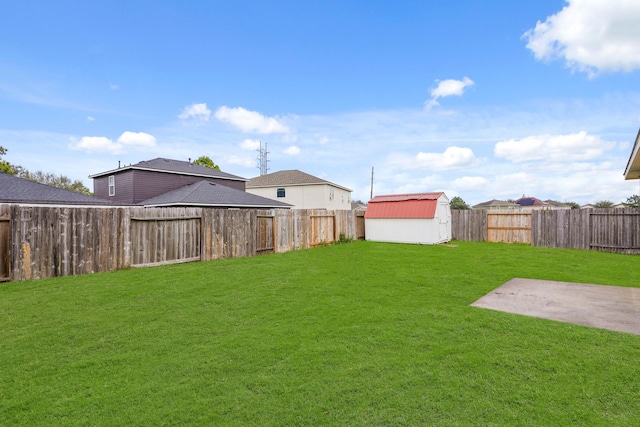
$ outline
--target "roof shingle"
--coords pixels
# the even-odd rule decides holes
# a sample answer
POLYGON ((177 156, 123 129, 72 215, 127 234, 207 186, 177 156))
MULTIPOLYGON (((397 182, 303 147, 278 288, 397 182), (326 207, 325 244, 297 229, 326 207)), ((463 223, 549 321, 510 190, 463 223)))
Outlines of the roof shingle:
POLYGON ((94 178, 119 172, 130 169, 149 170, 164 172, 199 176, 214 177, 232 180, 246 181, 246 179, 241 177, 203 166, 194 164, 189 161, 185 161, 163 158, 157 158, 150 160, 141 162, 116 169, 95 174, 88 176, 94 178))
POLYGON ((298 170, 283 170, 249 179, 246 185, 247 188, 280 186, 303 185, 328 184, 348 191, 352 190, 298 170))
POLYGON ((148 206, 206 206, 229 207, 256 208, 290 208, 291 205, 259 196, 222 185, 203 180, 154 197, 138 203, 139 205, 148 206))
POLYGON ((114 205, 112 202, 83 194, 50 186, 10 175, 0 173, 0 202, 5 203, 38 204, 84 205, 114 205))

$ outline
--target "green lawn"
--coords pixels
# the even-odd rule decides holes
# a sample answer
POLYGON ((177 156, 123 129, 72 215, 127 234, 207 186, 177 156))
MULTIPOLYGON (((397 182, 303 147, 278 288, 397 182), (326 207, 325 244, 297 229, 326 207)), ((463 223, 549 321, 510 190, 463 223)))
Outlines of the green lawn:
POLYGON ((151 425, 410 425, 640 425, 640 336, 614 332, 470 307, 471 302, 515 277, 640 287, 640 258, 596 252, 545 249, 519 245, 455 242, 456 246, 427 246, 357 242, 283 254, 178 265, 0 285, 0 425, 151 425))

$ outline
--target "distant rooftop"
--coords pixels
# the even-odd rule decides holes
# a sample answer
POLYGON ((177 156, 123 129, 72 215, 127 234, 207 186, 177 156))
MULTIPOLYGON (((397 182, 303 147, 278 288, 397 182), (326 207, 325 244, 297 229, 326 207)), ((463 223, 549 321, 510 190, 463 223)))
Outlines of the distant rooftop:
POLYGON ((165 193, 138 203, 143 206, 205 206, 224 207, 247 208, 290 208, 291 205, 259 196, 222 185, 203 180, 165 193))
POLYGON ((221 178, 230 180, 245 181, 247 180, 241 177, 216 170, 203 166, 194 164, 189 161, 185 161, 163 158, 156 158, 154 159, 140 162, 135 164, 123 166, 115 169, 91 175, 88 178, 97 178, 102 176, 109 175, 127 170, 145 170, 158 171, 186 175, 221 178))
POLYGON ((298 170, 284 170, 262 175, 251 179, 246 183, 246 188, 267 187, 281 186, 302 185, 329 184, 335 187, 343 189, 347 191, 351 191, 350 189, 333 183, 298 170))
POLYGON ((0 173, 0 203, 33 204, 79 205, 97 205, 114 206, 112 202, 102 199, 63 189, 58 188, 2 173, 0 173))

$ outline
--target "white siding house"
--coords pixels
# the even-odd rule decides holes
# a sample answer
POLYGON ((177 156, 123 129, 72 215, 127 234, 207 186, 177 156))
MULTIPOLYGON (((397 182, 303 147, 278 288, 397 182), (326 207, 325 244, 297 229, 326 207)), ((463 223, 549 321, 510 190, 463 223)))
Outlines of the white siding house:
POLYGON ((246 185, 246 192, 292 205, 292 209, 316 209, 351 210, 351 190, 347 188, 297 170, 286 170, 263 175, 249 180, 246 185))
POLYGON ((441 192, 378 196, 370 200, 365 215, 365 239, 370 241, 426 244, 436 244, 451 241, 451 213, 449 200, 445 194, 441 192))

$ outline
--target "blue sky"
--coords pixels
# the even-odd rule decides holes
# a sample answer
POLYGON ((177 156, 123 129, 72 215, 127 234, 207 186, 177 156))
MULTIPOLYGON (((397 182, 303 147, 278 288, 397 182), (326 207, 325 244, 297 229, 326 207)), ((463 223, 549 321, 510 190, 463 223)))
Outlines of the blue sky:
POLYGON ((352 189, 354 199, 369 200, 371 171, 374 166, 374 195, 444 190, 450 198, 458 195, 470 204, 526 196, 585 204, 605 200, 620 202, 640 191, 639 181, 625 181, 623 175, 640 123, 640 2, 634 0, 509 1, 503 0, 415 1, 37 1, 5 3, 0 19, 0 144, 9 150, 4 159, 27 168, 63 174, 93 187, 88 175, 160 156, 185 160, 207 154, 225 171, 248 178, 260 175, 257 161, 259 140, 268 145, 270 171, 298 169, 352 189))

